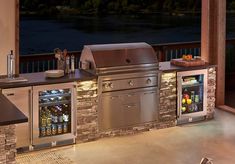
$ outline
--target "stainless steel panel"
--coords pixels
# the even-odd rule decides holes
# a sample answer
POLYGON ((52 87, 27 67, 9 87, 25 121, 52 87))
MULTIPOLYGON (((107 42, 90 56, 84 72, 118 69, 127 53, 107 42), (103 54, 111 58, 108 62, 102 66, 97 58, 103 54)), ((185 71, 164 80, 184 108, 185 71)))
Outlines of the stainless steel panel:
POLYGON ((154 90, 149 90, 151 91, 143 91, 141 94, 140 105, 141 103, 141 122, 147 122, 154 121, 158 120, 159 106, 158 108, 159 102, 159 98, 158 91, 154 90))
POLYGON ((33 132, 32 130, 33 136, 32 141, 33 145, 41 144, 59 141, 70 139, 72 139, 76 137, 76 124, 77 126, 76 119, 76 87, 75 89, 76 85, 75 83, 63 83, 59 84, 48 85, 34 86, 33 89, 33 122, 33 132), (44 137, 39 137, 40 132, 39 131, 39 92, 41 91, 50 90, 54 90, 57 89, 71 89, 71 133, 68 133, 59 135, 44 137))
POLYGON ((17 139, 16 146, 17 148, 29 146, 30 145, 31 135, 31 131, 30 127, 31 121, 31 114, 30 116, 31 110, 31 87, 23 87, 21 88, 3 89, 2 92, 16 107, 20 109, 20 111, 24 113, 28 118, 29 122, 26 123, 16 124, 16 135, 17 139))
POLYGON ((146 87, 157 86, 158 83, 157 76, 148 76, 150 77, 133 78, 121 79, 111 80, 103 81, 102 86, 102 90, 103 92, 110 91, 120 90, 136 88, 141 88, 146 87))
POLYGON ((131 72, 135 73, 133 72, 140 72, 138 73, 143 72, 141 73, 148 71, 148 72, 151 71, 157 71, 159 70, 159 66, 158 63, 155 63, 151 64, 143 64, 127 66, 110 67, 104 68, 96 68, 95 72, 97 73, 95 74, 103 75, 107 74, 111 75, 109 74, 114 74, 131 72))
POLYGON ((98 82, 99 94, 100 94, 103 92, 111 91, 115 91, 122 90, 139 88, 148 87, 158 87, 159 85, 159 80, 158 71, 150 71, 146 72, 136 72, 119 74, 115 74, 103 76, 99 76, 98 78, 98 82), (134 85, 130 85, 131 82, 134 85))
POLYGON ((146 122, 152 121, 156 121, 158 117, 157 115, 158 111, 158 105, 157 107, 158 97, 158 87, 149 87, 142 89, 135 89, 123 91, 110 92, 104 93, 101 95, 99 108, 98 113, 99 130, 103 131, 104 130, 112 129, 129 126, 146 122))
POLYGON ((83 63, 87 62, 91 63, 91 69, 103 68, 112 67, 126 66, 133 65, 147 64, 154 63, 158 63, 157 58, 155 52, 151 46, 152 45, 150 45, 146 43, 124 43, 120 44, 112 44, 90 45, 85 45, 81 55, 81 59, 80 59, 83 63))

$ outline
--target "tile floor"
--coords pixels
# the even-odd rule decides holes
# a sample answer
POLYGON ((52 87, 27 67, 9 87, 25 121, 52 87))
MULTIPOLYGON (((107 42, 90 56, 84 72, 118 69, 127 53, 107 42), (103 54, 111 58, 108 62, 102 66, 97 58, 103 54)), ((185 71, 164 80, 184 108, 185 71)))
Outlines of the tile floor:
POLYGON ((214 164, 235 164, 235 115, 220 110, 216 110, 216 116, 214 120, 204 122, 189 124, 161 130, 154 130, 131 136, 128 136, 109 138, 100 139, 96 141, 69 146, 34 152, 17 155, 17 163, 43 163, 43 161, 39 158, 46 154, 51 154, 51 156, 57 156, 58 162, 64 158, 70 160, 67 160, 68 163, 89 164, 199 164, 203 157, 208 157, 213 159, 214 164), (24 156, 32 160, 24 161, 20 160, 24 156), (40 159, 37 161, 33 160, 40 159))

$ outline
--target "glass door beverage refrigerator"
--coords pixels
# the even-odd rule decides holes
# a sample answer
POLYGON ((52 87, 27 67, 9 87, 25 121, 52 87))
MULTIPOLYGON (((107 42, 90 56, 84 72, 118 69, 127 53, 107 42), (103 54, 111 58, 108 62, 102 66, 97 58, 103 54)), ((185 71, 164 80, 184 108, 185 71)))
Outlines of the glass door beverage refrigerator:
POLYGON ((44 144, 48 143, 55 147, 58 141, 63 141, 73 139, 73 142, 75 142, 76 132, 76 114, 75 87, 74 83, 64 83, 62 84, 45 85, 37 86, 33 87, 33 114, 32 121, 33 125, 32 136, 32 145, 44 144))
POLYGON ((207 100, 207 72, 206 68, 201 70, 187 71, 177 73, 177 86, 178 84, 177 90, 178 94, 177 111, 177 123, 180 124, 190 122, 197 121, 205 119, 206 114, 206 110, 207 104, 206 106, 207 100))

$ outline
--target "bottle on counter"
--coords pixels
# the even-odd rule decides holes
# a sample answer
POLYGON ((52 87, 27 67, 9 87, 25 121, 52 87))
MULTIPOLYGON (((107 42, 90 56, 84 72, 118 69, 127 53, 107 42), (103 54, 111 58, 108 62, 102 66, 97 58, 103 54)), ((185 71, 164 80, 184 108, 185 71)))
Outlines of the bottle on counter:
POLYGON ((74 73, 75 71, 75 58, 73 54, 71 57, 71 72, 74 73))
POLYGON ((65 68, 65 59, 62 51, 58 48, 56 48, 55 50, 54 48, 55 57, 57 60, 57 69, 62 70, 66 69, 65 68))
POLYGON ((14 70, 14 66, 15 60, 13 53, 13 50, 11 50, 10 54, 7 55, 7 74, 8 78, 13 78, 14 71, 13 73, 14 70))
POLYGON ((68 74, 70 73, 70 58, 67 54, 66 59, 66 64, 65 69, 65 73, 68 74))

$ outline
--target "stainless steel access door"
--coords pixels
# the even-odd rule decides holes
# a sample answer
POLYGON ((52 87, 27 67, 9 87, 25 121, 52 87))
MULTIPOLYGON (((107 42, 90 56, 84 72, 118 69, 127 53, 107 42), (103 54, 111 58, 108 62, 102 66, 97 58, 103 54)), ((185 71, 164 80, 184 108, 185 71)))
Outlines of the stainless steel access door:
POLYGON ((146 122, 156 121, 158 117, 158 91, 157 87, 148 87, 150 88, 137 89, 122 91, 111 92, 107 92, 102 94, 98 114, 99 126, 99 130, 103 131, 105 130, 112 129, 129 126, 146 122))

